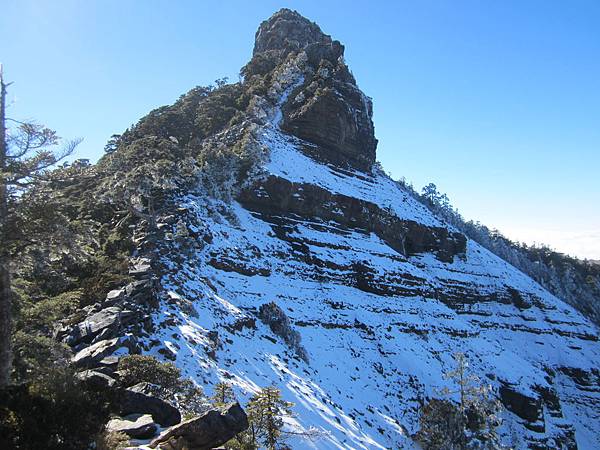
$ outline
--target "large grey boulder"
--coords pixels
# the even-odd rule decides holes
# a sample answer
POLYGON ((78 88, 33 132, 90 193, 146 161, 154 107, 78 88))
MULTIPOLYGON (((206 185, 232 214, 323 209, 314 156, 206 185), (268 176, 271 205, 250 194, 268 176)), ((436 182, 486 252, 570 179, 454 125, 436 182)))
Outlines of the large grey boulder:
POLYGON ((183 422, 164 431, 149 444, 150 448, 158 448, 164 450, 208 450, 220 446, 237 435, 248 427, 248 420, 246 414, 237 402, 220 409, 213 409, 198 417, 183 422))
POLYGON ((151 415, 132 414, 123 418, 117 418, 111 419, 107 424, 105 429, 109 432, 122 432, 133 438, 144 439, 148 439, 156 435, 157 427, 153 420, 151 415))
POLYGON ((118 349, 122 347, 127 347, 131 350, 132 343, 129 337, 123 338, 114 338, 100 341, 85 348, 78 352, 72 359, 72 363, 78 367, 87 368, 93 367, 106 357, 114 353, 118 349))
POLYGON ((143 382, 122 391, 119 397, 119 414, 124 415, 135 413, 151 414, 155 421, 163 426, 171 426, 177 424, 181 421, 181 415, 177 408, 166 401, 158 397, 157 391, 161 388, 150 383, 143 382))
POLYGON ((136 315, 134 311, 124 309, 118 306, 109 306, 93 313, 89 315, 81 322, 67 330, 63 340, 72 347, 82 343, 90 343, 94 341, 103 340, 114 337, 121 328, 123 326, 132 322, 136 315))

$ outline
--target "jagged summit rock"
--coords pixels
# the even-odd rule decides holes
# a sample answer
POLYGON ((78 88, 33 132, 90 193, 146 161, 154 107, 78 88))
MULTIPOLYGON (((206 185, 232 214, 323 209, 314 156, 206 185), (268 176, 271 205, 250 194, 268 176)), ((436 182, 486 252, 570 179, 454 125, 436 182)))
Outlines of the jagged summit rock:
POLYGON ((316 44, 335 47, 339 49, 339 57, 343 52, 343 46, 337 41, 333 41, 329 35, 324 34, 318 25, 302 16, 298 12, 283 8, 261 23, 256 33, 253 55, 267 51, 273 50, 294 51, 303 49, 312 44, 316 44))
POLYGON ((289 95, 283 107, 283 120, 281 126, 285 131, 306 141, 304 150, 314 158, 340 166, 369 171, 375 161, 377 141, 375 137, 372 119, 372 101, 359 88, 344 60, 344 46, 321 31, 320 27, 294 11, 282 9, 260 25, 257 33, 252 61, 242 70, 246 76, 258 75, 269 76, 284 66, 296 66, 302 77, 289 95))

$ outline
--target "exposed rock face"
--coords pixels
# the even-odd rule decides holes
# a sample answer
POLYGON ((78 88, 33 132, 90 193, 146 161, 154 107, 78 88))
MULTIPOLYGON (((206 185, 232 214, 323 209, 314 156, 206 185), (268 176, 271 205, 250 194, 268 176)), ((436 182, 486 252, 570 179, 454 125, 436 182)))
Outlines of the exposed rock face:
POLYGON ((171 426, 181 422, 181 414, 174 406, 154 395, 154 386, 148 383, 140 383, 132 387, 123 390, 119 396, 119 411, 121 415, 126 415, 134 413, 138 413, 151 414, 155 421, 164 426, 171 426))
POLYGON ((335 65, 323 59, 312 79, 308 77, 303 85, 292 92, 283 109, 283 118, 282 128, 290 133, 318 146, 316 147, 305 146, 304 150, 324 161, 344 167, 348 165, 368 172, 375 161, 377 141, 374 137, 374 128, 372 122, 372 102, 357 88, 342 62, 335 65))
POLYGON ((150 443, 150 448, 156 448, 166 450, 210 450, 223 444, 248 427, 248 418, 239 404, 235 403, 218 410, 211 410, 199 417, 188 420, 166 430, 150 443))
POLYGON ((106 426, 106 430, 110 432, 122 432, 133 438, 146 439, 153 437, 156 433, 157 427, 153 420, 151 415, 132 414, 122 418, 111 419, 106 426))
POLYGON ((254 50, 254 61, 262 59, 271 60, 273 66, 291 55, 300 54, 304 62, 303 69, 303 83, 293 90, 283 108, 283 117, 282 128, 290 133, 316 145, 316 148, 308 146, 304 149, 324 161, 333 163, 337 165, 354 167, 368 172, 375 161, 377 141, 374 136, 374 129, 372 121, 372 102, 360 90, 343 60, 344 46, 323 33, 318 26, 293 11, 283 9, 262 24, 257 32, 254 50))
POLYGON ((101 334, 104 339, 111 337, 117 334, 121 327, 128 324, 135 318, 136 314, 130 310, 125 310, 117 306, 111 306, 93 313, 83 321, 76 325, 70 332, 66 340, 71 345, 76 345, 83 342, 90 343, 94 339, 101 334))
POLYGON ((518 391, 514 386, 506 385, 501 385, 499 392, 503 403, 509 410, 530 423, 534 423, 543 419, 543 407, 542 398, 538 397, 530 397, 518 391))
POLYGON ((466 253, 466 237, 460 233, 450 231, 444 227, 428 227, 415 221, 399 219, 396 215, 370 202, 344 195, 338 194, 308 183, 295 183, 280 177, 271 176, 259 182, 253 188, 242 191, 238 199, 248 210, 260 212, 265 218, 270 217, 295 216, 313 219, 317 218, 325 222, 334 222, 347 229, 356 229, 374 233, 400 254, 406 256, 419 253, 433 252, 440 261, 452 262, 454 257, 466 253))
POLYGON ((122 338, 120 337, 116 337, 112 339, 103 340, 81 350, 72 358, 72 362, 77 366, 83 368, 92 368, 98 366, 102 359, 112 354, 116 351, 121 348, 131 349, 133 340, 129 337, 122 338))
POLYGON ((256 33, 253 55, 268 51, 281 51, 286 52, 302 50, 312 44, 319 44, 325 46, 332 45, 332 40, 330 36, 325 35, 317 24, 308 20, 296 12, 288 9, 281 9, 267 20, 261 23, 256 33))

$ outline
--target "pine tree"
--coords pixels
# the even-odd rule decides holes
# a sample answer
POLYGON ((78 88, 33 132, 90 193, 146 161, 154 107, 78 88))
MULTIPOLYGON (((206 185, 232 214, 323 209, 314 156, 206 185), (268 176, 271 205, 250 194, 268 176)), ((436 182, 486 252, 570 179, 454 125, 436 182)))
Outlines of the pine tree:
POLYGON ((215 387, 214 393, 210 400, 212 404, 218 407, 237 401, 236 397, 231 384, 223 381, 220 381, 215 387))
MULTIPOLYGON (((48 170, 58 162, 71 154, 81 140, 69 141, 63 148, 57 151, 53 149, 60 143, 60 139, 54 131, 36 123, 19 121, 6 117, 6 101, 7 89, 10 84, 4 82, 2 68, 0 64, 0 389, 9 383, 12 365, 12 299, 11 266, 16 248, 21 249, 26 242, 18 242, 23 235, 20 229, 24 224, 19 222, 20 215, 16 211, 19 206, 29 207, 21 202, 23 193, 34 188, 36 184, 44 180, 48 170), (7 121, 17 125, 8 132, 7 121)), ((52 213, 46 217, 51 220, 52 213)))
POLYGON ((421 428, 416 436, 426 450, 448 450, 499 449, 503 448, 498 441, 496 430, 500 423, 498 415, 501 408, 499 401, 492 395, 491 387, 485 384, 469 370, 468 361, 463 353, 454 353, 456 367, 445 374, 445 378, 453 381, 456 388, 444 388, 441 392, 445 399, 432 399, 423 408, 419 419, 421 428), (458 403, 451 400, 458 395, 458 403))
POLYGON ((284 418, 292 416, 292 410, 293 404, 282 399, 280 390, 273 386, 264 388, 252 397, 247 407, 247 411, 251 427, 250 431, 254 440, 254 444, 262 443, 269 450, 275 450, 276 446, 281 441, 282 431, 284 424, 284 418))

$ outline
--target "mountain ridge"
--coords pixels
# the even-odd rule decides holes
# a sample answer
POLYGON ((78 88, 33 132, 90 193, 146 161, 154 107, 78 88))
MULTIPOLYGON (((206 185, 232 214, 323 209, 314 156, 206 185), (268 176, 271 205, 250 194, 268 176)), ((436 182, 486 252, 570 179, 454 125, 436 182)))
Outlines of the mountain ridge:
MULTIPOLYGON (((507 444, 517 434, 519 448, 592 448, 599 446, 600 356, 597 331, 588 320, 519 271, 468 238, 433 213, 374 164, 376 148, 371 102, 360 90, 343 60, 343 47, 297 13, 284 9, 260 25, 252 59, 242 70, 244 82, 211 89, 196 88, 180 98, 174 107, 158 108, 120 138, 118 146, 97 165, 104 175, 95 189, 104 190, 115 215, 100 222, 125 223, 120 210, 129 211, 132 248, 126 281, 84 311, 85 319, 67 322, 56 336, 74 349, 73 363, 86 369, 110 366, 106 358, 140 352, 172 361, 201 386, 228 379, 244 399, 262 385, 279 385, 285 398, 298 404, 298 416, 287 425, 298 431, 313 426, 328 432, 317 448, 414 448, 420 406, 447 384, 442 375, 452 363, 450 354, 459 347, 470 357, 475 372, 492 385, 506 408, 501 434, 507 444), (260 313, 262 306, 276 303, 298 335, 294 345, 273 332, 260 313)), ((308 442, 295 442, 295 448, 312 447, 308 442)))

